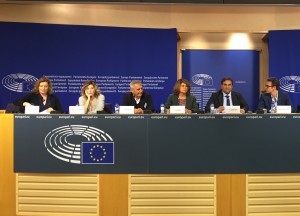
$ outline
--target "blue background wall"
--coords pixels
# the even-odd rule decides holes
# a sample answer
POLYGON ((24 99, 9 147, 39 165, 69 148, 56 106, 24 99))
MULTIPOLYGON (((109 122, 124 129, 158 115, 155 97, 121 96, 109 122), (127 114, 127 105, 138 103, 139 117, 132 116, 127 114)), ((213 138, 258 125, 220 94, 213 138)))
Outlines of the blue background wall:
POLYGON ((183 78, 191 80, 192 88, 192 93, 197 97, 197 101, 203 110, 212 93, 220 89, 221 83, 221 79, 224 77, 230 77, 234 80, 233 87, 233 91, 239 92, 243 95, 249 106, 249 110, 256 111, 259 97, 259 52, 254 50, 184 50, 182 53, 183 62, 182 67, 183 78))
POLYGON ((113 103, 121 103, 123 93, 129 91, 129 82, 134 79, 140 79, 144 84, 144 89, 152 94, 156 108, 159 109, 159 104, 164 102, 171 91, 177 77, 177 34, 175 29, 150 29, 68 25, 0 22, 0 78, 1 82, 0 91, 0 109, 4 109, 7 104, 22 96, 32 88, 32 80, 24 78, 24 74, 38 78, 45 75, 50 77, 54 85, 55 94, 60 98, 64 109, 68 111, 68 106, 77 104, 80 88, 86 79, 95 79, 106 98, 106 102, 113 103), (23 90, 18 92, 18 87, 23 90))
POLYGON ((288 93, 291 99, 293 106, 295 111, 297 104, 300 104, 300 41, 300 30, 280 30, 276 31, 269 31, 269 76, 278 78, 280 81, 280 90, 288 93))

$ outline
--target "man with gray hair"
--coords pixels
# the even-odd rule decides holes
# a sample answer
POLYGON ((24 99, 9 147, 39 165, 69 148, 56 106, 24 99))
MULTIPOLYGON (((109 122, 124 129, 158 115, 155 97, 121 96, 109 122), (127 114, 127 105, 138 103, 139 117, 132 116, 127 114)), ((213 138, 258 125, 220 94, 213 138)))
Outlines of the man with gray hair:
POLYGON ((137 114, 143 114, 145 109, 149 111, 154 112, 154 106, 153 104, 151 95, 147 93, 143 92, 143 87, 142 83, 138 80, 132 80, 130 84, 130 92, 126 93, 123 98, 123 102, 122 105, 125 106, 134 106, 134 113, 137 114))

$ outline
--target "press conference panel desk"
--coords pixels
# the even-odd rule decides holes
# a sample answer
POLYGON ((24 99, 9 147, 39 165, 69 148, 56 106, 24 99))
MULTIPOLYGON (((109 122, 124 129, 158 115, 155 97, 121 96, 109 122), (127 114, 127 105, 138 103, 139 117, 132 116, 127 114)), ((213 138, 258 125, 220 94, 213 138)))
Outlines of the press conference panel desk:
POLYGON ((300 115, 253 115, 93 115, 15 115, 14 137, 15 149, 15 172, 90 173, 105 173, 170 174, 192 174, 253 173, 285 173, 300 172, 300 157, 299 132, 300 115), (105 157, 95 155, 90 150, 92 145, 98 141, 105 150, 105 157), (85 152, 83 142, 89 142, 88 152, 85 152), (105 160, 110 156, 111 160, 105 160), (35 157, 31 158, 34 152, 35 157), (90 155, 93 160, 89 160, 90 155))
MULTIPOLYGON (((299 119, 299 115, 275 116, 268 115, 260 116, 256 115, 230 116, 218 116, 202 115, 178 116, 148 115, 138 120, 123 116, 120 121, 134 121, 120 126, 123 131, 128 131, 130 126, 136 122, 142 129, 147 131, 146 135, 147 145, 154 147, 148 149, 148 161, 149 170, 155 168, 158 173, 169 167, 171 162, 165 161, 160 169, 157 165, 162 157, 176 157, 175 165, 180 168, 171 168, 172 171, 190 172, 191 168, 186 166, 191 163, 199 163, 198 159, 202 157, 205 153, 209 154, 213 151, 217 151, 213 157, 224 172, 224 168, 234 168, 237 172, 250 167, 242 165, 231 166, 236 159, 244 160, 244 156, 248 151, 250 159, 249 163, 254 165, 250 170, 256 169, 259 165, 255 160, 254 152, 260 152, 258 158, 262 161, 265 155, 274 159, 283 160, 289 151, 299 151, 296 147, 299 137, 296 131, 299 119), (235 157, 231 160, 227 158, 232 156, 231 150, 244 153, 235 157), (186 162, 180 159, 185 158, 188 150, 191 156, 200 155, 193 159, 189 157, 186 162), (212 148, 205 149, 205 142, 212 144, 212 148), (274 155, 268 153, 273 147, 276 151, 274 155), (246 144, 254 144, 251 152, 246 144), (146 129, 139 123, 146 122, 146 129), (224 131, 230 131, 229 135, 224 136, 224 131), (158 160, 150 160, 154 155, 158 160), (156 137, 152 137, 152 133, 157 133, 156 137), (224 160, 228 165, 221 165, 224 160), (237 144, 242 145, 235 149, 237 144), (199 154, 192 152, 198 150, 199 154), (201 147, 195 147, 195 143, 201 147), (263 153, 267 148, 268 152, 263 153), (166 147, 169 152, 165 152, 166 147), (247 138, 242 137, 245 134, 247 138)), ((0 148, 0 189, 1 193, 0 200, 0 214, 11 216, 15 215, 16 209, 16 178, 13 172, 13 134, 15 116, 10 114, 1 115, 0 134, 1 143, 0 148)), ((246 174, 218 174, 216 178, 216 216, 246 216, 246 174)), ((100 215, 108 215, 112 216, 127 215, 128 207, 128 174, 102 174, 98 176, 101 180, 100 201, 100 215)), ((111 135, 115 143, 115 164, 118 160, 117 157, 118 145, 122 145, 116 133, 111 132, 119 128, 116 123, 111 125, 112 129, 103 126, 108 122, 102 121, 105 116, 97 116, 96 123, 90 119, 85 120, 78 116, 78 121, 69 121, 67 115, 59 125, 78 124, 87 124, 92 126, 97 125, 111 135)), ((21 123, 22 127, 18 130, 28 130, 32 125, 32 133, 41 134, 44 128, 52 127, 48 119, 39 119, 38 129, 33 123, 36 116, 32 116, 31 121, 25 121, 21 123)), ((140 128, 131 128, 127 135, 130 140, 134 140, 140 128)), ((277 166, 273 167, 279 172, 286 172, 286 166, 277 166)), ((51 155, 46 155, 58 163, 68 163, 57 160, 51 155)), ((25 144, 28 139, 32 140, 34 136, 26 137, 22 138, 25 144)), ((202 166, 195 171, 203 172, 208 171, 202 166)), ((31 152, 31 157, 26 160, 29 160, 38 154, 31 152)), ((292 163, 300 163, 294 158, 292 163)), ((262 167, 269 169, 271 165, 262 167)), ((216 170, 215 164, 211 167, 216 170)), ((43 151, 46 149, 42 143, 43 151)), ((294 164, 290 164, 295 170, 294 164)), ((47 176, 50 174, 39 174, 47 176)), ((291 154, 292 156, 298 152, 291 154)))

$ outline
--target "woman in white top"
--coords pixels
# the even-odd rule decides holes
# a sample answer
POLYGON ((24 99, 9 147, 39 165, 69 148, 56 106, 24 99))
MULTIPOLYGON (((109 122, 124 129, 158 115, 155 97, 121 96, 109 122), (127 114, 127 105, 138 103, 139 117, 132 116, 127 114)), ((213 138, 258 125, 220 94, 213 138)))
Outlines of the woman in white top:
POLYGON ((103 111, 105 102, 105 98, 103 94, 101 94, 100 90, 97 85, 95 81, 91 80, 89 80, 84 83, 84 84, 81 91, 81 97, 79 97, 79 105, 84 107, 85 114, 96 114, 98 110, 99 111, 103 111))

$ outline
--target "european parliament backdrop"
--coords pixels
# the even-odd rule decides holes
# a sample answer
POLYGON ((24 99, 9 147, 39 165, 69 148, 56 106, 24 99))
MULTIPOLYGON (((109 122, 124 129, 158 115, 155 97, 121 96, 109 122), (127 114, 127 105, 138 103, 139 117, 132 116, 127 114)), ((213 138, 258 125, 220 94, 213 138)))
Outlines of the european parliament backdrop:
POLYGON ((224 77, 230 77, 234 80, 233 87, 233 91, 239 92, 243 95, 249 106, 249 110, 256 111, 259 98, 259 52, 255 50, 182 50, 182 69, 183 77, 191 81, 192 88, 190 93, 197 97, 196 98, 199 105, 203 110, 212 93, 219 90, 221 85, 221 79, 224 77))
POLYGON ((280 81, 280 90, 288 93, 291 99, 293 106, 294 111, 296 111, 297 104, 300 104, 300 63, 299 59, 300 53, 300 30, 279 30, 275 31, 269 31, 269 77, 277 77, 280 81))
POLYGON ((164 103, 171 92, 177 77, 177 36, 176 29, 154 29, 88 26, 70 25, 45 24, 0 22, 0 78, 1 82, 0 91, 0 109, 5 109, 7 104, 31 91, 36 80, 43 76, 47 76, 52 82, 55 94, 61 100, 64 110, 68 111, 68 106, 78 104, 78 99, 83 84, 87 79, 95 80, 105 97, 105 103, 122 103, 123 94, 129 91, 129 82, 135 79, 142 80, 145 92, 151 92, 156 109, 159 110, 159 104, 164 103))

